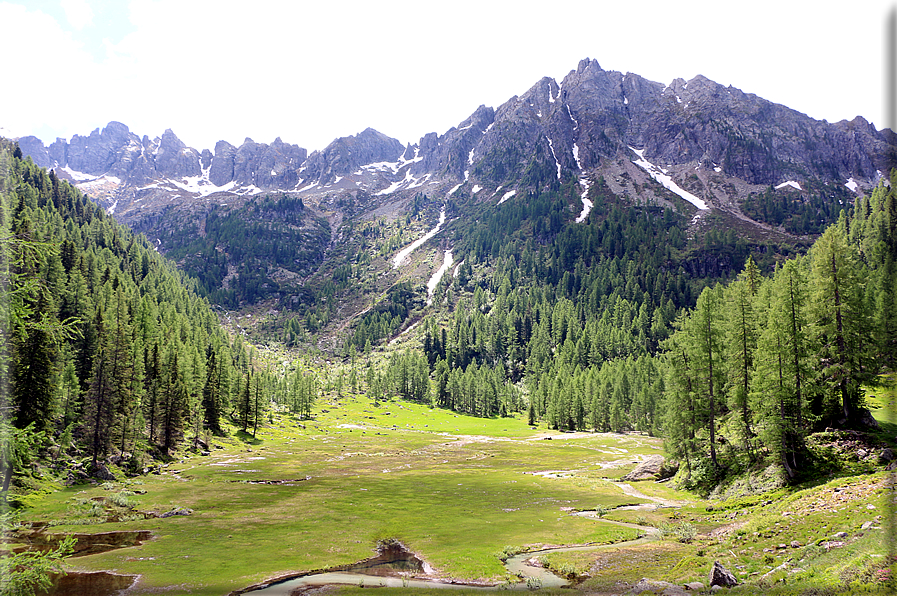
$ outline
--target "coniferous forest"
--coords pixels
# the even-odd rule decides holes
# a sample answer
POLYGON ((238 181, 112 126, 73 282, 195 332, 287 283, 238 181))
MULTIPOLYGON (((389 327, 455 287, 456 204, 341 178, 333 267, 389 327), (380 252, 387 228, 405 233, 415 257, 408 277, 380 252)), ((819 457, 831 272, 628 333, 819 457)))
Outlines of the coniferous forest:
POLYGON ((386 273, 375 269, 406 243, 401 220, 348 222, 337 245, 326 222, 297 198, 260 196, 235 209, 210 209, 198 226, 166 231, 167 257, 50 170, 39 168, 14 143, 0 139, 0 348, 0 434, 2 493, 13 506, 40 485, 37 463, 55 470, 66 484, 142 476, 188 451, 208 455, 214 440, 236 437, 246 446, 277 413, 304 430, 321 399, 411 404, 473 420, 523 418, 531 428, 661 437, 679 487, 706 495, 726 481, 773 467, 793 486, 826 473, 815 445, 826 431, 874 426, 866 392, 883 385, 897 362, 897 173, 837 212, 832 197, 796 207, 768 194, 748 198, 745 210, 784 229, 817 236, 759 241, 707 216, 702 228, 674 209, 628 202, 599 179, 587 191, 594 206, 583 222, 574 222, 581 192, 579 180, 550 170, 528 173, 541 190, 495 206, 462 191, 443 202, 418 193, 403 223, 423 228, 440 208, 448 214, 445 234, 458 265, 431 290, 398 274, 377 286, 386 273), (259 304, 283 310, 264 342, 224 325, 228 309, 259 304), (304 279, 301 291, 275 281, 277 268, 304 279))
POLYGON ((121 226, 67 182, 25 160, 16 147, 6 141, 0 151, 0 213, 6 233, 2 240, 3 325, 2 394, 4 449, 3 489, 7 491, 14 472, 22 469, 51 443, 57 458, 70 448, 90 456, 92 473, 103 477, 106 459, 112 455, 122 468, 137 473, 185 442, 206 443, 209 433, 220 433, 223 418, 234 419, 243 432, 254 432, 273 394, 297 412, 307 412, 316 392, 313 378, 297 373, 277 380, 253 362, 253 349, 238 337, 228 338, 209 303, 197 293, 198 282, 183 273, 151 247, 146 239, 121 226))
MULTIPOLYGON (((487 210, 462 196, 450 202, 448 210, 481 209, 473 224, 453 230, 461 263, 455 276, 446 276, 435 291, 440 316, 423 315, 420 348, 393 354, 384 365, 367 367, 364 386, 375 397, 399 397, 475 416, 509 416, 519 411, 558 430, 641 431, 666 438, 670 454, 685 465, 687 482, 703 485, 772 457, 794 478, 807 465, 806 435, 825 428, 855 425, 867 414, 862 393, 895 360, 897 217, 893 187, 883 184, 841 213, 806 253, 786 245, 751 245, 733 234, 706 233, 703 241, 686 238, 685 219, 671 210, 622 203, 600 180, 592 191, 596 206, 584 224, 570 225, 567 204, 576 191, 574 181, 558 181, 543 193, 487 210)), ((225 416, 245 432, 253 432, 273 402, 305 414, 324 385, 313 373, 296 371, 275 375, 254 360, 254 348, 222 330, 209 298, 230 306, 246 287, 222 295, 215 246, 233 235, 257 266, 267 245, 273 241, 272 262, 308 264, 284 247, 301 242, 300 232, 246 223, 251 213, 295 227, 310 217, 300 199, 270 199, 228 214, 209 213, 202 238, 184 232, 173 242, 184 272, 163 257, 142 237, 119 225, 72 186, 23 158, 15 145, 6 142, 2 178, 6 310, 5 409, 14 437, 5 483, 43 435, 60 437, 57 450, 77 446, 90 454, 94 468, 115 454, 135 471, 184 442, 221 432, 225 416)), ((356 372, 356 354, 368 355, 420 315, 423 300, 409 282, 394 285, 347 333, 340 348, 356 372)), ((309 295, 332 295, 360 274, 360 267, 346 266, 309 295)), ((317 325, 290 319, 285 326, 291 337, 316 332, 317 325)), ((419 194, 414 213, 428 200, 419 194)))

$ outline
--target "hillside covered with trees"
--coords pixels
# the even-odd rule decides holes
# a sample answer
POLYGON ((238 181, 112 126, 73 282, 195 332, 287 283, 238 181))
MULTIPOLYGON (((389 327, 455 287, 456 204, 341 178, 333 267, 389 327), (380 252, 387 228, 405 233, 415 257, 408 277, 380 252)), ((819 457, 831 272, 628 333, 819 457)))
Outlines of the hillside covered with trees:
MULTIPOLYGON (((5 495, 14 473, 24 471, 35 458, 48 458, 62 466, 65 453, 89 457, 83 475, 106 476, 110 460, 134 474, 157 459, 166 459, 184 441, 206 444, 210 433, 220 433, 223 419, 230 416, 246 431, 255 428, 273 392, 299 411, 306 410, 316 390, 298 376, 278 382, 253 362, 253 349, 239 338, 226 335, 209 303, 196 293, 197 282, 180 271, 139 236, 120 225, 75 188, 22 157, 17 147, 5 141, 0 149, 0 218, 3 224, 0 278, 3 296, 0 375, 3 422, 3 490, 5 495)), ((19 478, 27 488, 28 473, 19 478)))

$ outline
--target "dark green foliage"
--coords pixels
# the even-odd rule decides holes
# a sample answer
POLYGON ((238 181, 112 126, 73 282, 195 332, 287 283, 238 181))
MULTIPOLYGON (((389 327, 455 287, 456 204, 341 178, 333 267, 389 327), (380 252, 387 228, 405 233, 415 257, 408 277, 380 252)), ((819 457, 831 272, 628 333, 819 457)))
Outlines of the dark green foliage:
POLYGON ((853 201, 853 195, 844 186, 811 184, 805 191, 797 191, 790 186, 777 190, 770 186, 762 194, 750 195, 742 206, 743 211, 755 220, 775 226, 782 226, 787 232, 798 235, 819 234, 828 226, 836 222, 841 211, 853 201))
POLYGON ((2 312, 0 382, 10 386, 11 403, 0 404, 18 426, 31 428, 43 437, 58 432, 79 442, 79 447, 97 463, 106 456, 156 445, 166 450, 176 447, 194 418, 206 416, 204 409, 190 410, 188 404, 201 402, 206 378, 205 361, 195 355, 215 350, 218 386, 212 385, 209 399, 211 420, 230 400, 228 380, 232 375, 241 348, 233 348, 207 303, 193 292, 197 286, 151 248, 145 239, 120 226, 74 188, 27 160, 17 159, 7 145, 0 148, 0 221, 5 231, 0 252, 1 278, 7 298, 2 312))
POLYGON ((363 315, 347 343, 347 348, 352 345, 362 349, 368 342, 375 343, 392 336, 403 326, 410 313, 413 309, 422 305, 421 299, 413 290, 410 282, 401 282, 390 289, 385 298, 363 315))
POLYGON ((676 331, 664 345, 667 379, 662 428, 670 453, 685 464, 687 483, 709 489, 725 469, 741 469, 744 463, 765 456, 780 466, 789 479, 798 480, 809 468, 812 459, 805 437, 826 427, 863 428, 864 388, 875 385, 888 364, 894 362, 893 315, 881 306, 894 304, 895 217, 893 190, 880 185, 869 199, 859 198, 852 211, 842 211, 838 223, 827 228, 806 256, 786 261, 768 278, 761 277, 750 259, 738 280, 712 291, 720 295, 711 303, 711 290, 704 290, 695 308, 677 321, 676 331))
POLYGON ((167 226, 164 221, 159 226, 171 228, 160 239, 167 256, 179 261, 183 270, 198 280, 200 290, 215 303, 232 307, 242 302, 251 303, 287 291, 292 294, 293 289, 274 280, 276 270, 281 269, 304 276, 310 275, 321 263, 325 249, 330 240, 330 228, 328 223, 311 215, 299 197, 282 196, 258 198, 239 208, 212 207, 202 223, 202 233, 194 226, 167 226), (236 268, 236 275, 228 279, 229 268, 236 268))

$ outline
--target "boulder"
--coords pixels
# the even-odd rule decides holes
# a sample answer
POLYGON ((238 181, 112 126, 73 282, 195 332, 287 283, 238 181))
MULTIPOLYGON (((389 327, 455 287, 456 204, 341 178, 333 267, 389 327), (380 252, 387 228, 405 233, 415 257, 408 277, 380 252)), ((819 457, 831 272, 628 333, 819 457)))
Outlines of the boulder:
POLYGON ((714 586, 731 587, 737 585, 738 582, 733 573, 728 570, 717 561, 715 561, 709 574, 709 586, 714 586))
POLYGON ((652 455, 638 465, 629 473, 622 478, 623 481, 634 481, 655 479, 659 474, 664 464, 664 457, 660 455, 652 455))
POLYGON ((861 408, 858 413, 859 419, 860 424, 868 428, 878 429, 880 426, 878 422, 871 413, 869 409, 865 408, 861 408))
POLYGON ((116 478, 109 470, 106 465, 102 462, 98 462, 96 466, 92 466, 90 470, 90 476, 99 480, 110 481, 116 480, 116 478))

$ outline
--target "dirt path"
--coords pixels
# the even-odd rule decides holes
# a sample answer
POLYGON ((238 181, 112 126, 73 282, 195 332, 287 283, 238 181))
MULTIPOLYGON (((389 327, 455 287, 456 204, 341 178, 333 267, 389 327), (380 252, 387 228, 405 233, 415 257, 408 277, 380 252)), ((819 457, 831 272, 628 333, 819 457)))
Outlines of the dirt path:
POLYGON ((680 501, 648 496, 634 488, 631 484, 616 482, 613 484, 622 490, 626 495, 646 500, 651 501, 665 507, 681 507, 688 504, 688 501, 680 501))

